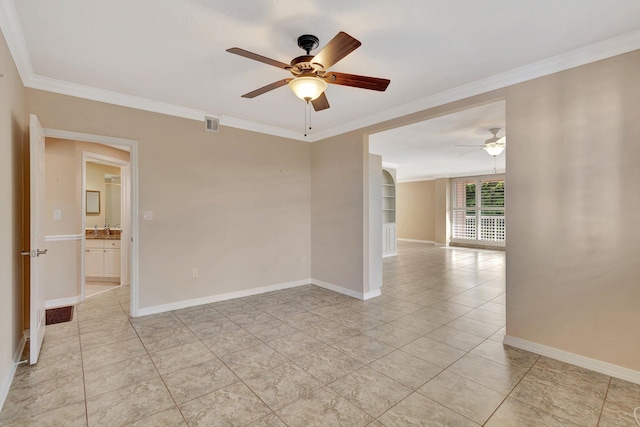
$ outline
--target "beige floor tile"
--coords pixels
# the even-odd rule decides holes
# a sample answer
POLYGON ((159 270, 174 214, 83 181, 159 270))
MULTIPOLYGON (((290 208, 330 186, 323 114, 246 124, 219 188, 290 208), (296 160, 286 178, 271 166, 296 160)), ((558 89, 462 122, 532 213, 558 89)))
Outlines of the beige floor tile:
POLYGON ((218 335, 202 340, 205 345, 219 357, 238 351, 261 344, 260 340, 243 329, 238 329, 236 330, 218 335))
POLYGON ((484 339, 475 335, 469 334, 447 326, 444 326, 431 332, 424 337, 426 337, 442 343, 446 344, 464 351, 469 351, 484 341, 484 339))
POLYGON ((318 389, 323 387, 323 383, 318 380, 293 363, 289 362, 266 371, 262 373, 245 379, 244 383, 250 387, 260 398, 264 402, 273 410, 279 409, 305 396, 318 389))
POLYGON ((410 315, 408 315, 401 318, 394 320, 391 324, 415 333, 422 335, 424 335, 432 331, 441 327, 441 324, 435 323, 423 318, 410 315))
POLYGON ((187 325, 209 321, 224 318, 224 315, 212 308, 208 306, 196 306, 199 308, 196 310, 192 310, 185 312, 179 310, 173 312, 181 321, 187 325))
POLYGON ((225 333, 231 332, 240 329, 240 327, 232 321, 226 318, 217 319, 188 325, 189 329, 201 340, 225 333))
POLYGON ((343 340, 352 337, 359 335, 359 331, 355 329, 349 329, 331 321, 325 320, 321 324, 308 328, 304 329, 304 332, 310 336, 329 345, 343 340))
POLYGON ((412 393, 413 390, 397 382, 377 371, 366 366, 344 377, 329 385, 330 388, 373 417, 377 417, 392 407, 405 397, 412 393))
POLYGON ((503 365, 484 358, 468 354, 453 364, 449 369, 451 372, 464 377, 485 386, 504 394, 509 394, 526 372, 527 368, 514 367, 503 365))
POLYGON ((14 379, 14 384, 21 386, 25 386, 36 385, 41 382, 53 380, 71 375, 75 375, 82 376, 82 361, 80 353, 73 353, 69 354, 64 354, 53 357, 45 358, 41 357, 36 365, 20 365, 17 369, 14 379))
POLYGON ((476 335, 483 338, 487 338, 497 332, 501 327, 465 317, 463 316, 447 324, 450 327, 467 333, 476 335))
POLYGON ((537 361, 540 356, 536 354, 500 343, 491 340, 487 340, 473 349, 470 353, 477 356, 483 357, 492 361, 508 366, 527 368, 530 368, 537 361))
POLYGON ((290 359, 295 359, 303 356, 309 353, 324 349, 327 345, 322 342, 317 340, 302 332, 297 332, 281 338, 270 341, 268 345, 273 348, 281 354, 290 359))
POLYGON ((422 359, 439 367, 446 368, 460 358, 465 355, 465 352, 453 347, 425 337, 422 337, 401 348, 401 350, 412 355, 422 359))
POLYGON ((603 399, 599 399, 587 391, 556 385, 546 381, 527 375, 518 385, 510 396, 530 405, 572 422, 585 427, 597 425, 600 413, 603 406, 603 399))
POLYGON ((325 387, 277 411, 276 414, 280 418, 289 426, 294 427, 305 427, 346 426, 352 427, 365 426, 374 419, 333 391, 325 387))
POLYGON ((150 416, 137 421, 129 425, 133 427, 187 427, 187 424, 184 418, 176 406, 156 413, 150 416))
POLYGON ((178 328, 167 330, 163 330, 147 335, 141 335, 140 339, 149 353, 164 350, 197 341, 198 339, 192 331, 187 326, 183 326, 178 328))
POLYGON ((262 402, 242 383, 239 382, 180 405, 180 409, 190 425, 197 426, 234 426, 247 425, 264 417, 271 413, 268 407, 262 402))
POLYGON ((159 380, 159 376, 149 356, 145 354, 134 358, 98 367, 85 369, 85 393, 88 398, 123 388, 142 381, 159 380))
POLYGON ((237 375, 244 379, 262 372, 287 362, 287 359, 265 344, 259 344, 259 345, 222 356, 222 361, 237 375))
POLYGON ((508 397, 505 401, 490 418, 485 425, 487 427, 505 427, 509 426, 518 427, 538 427, 542 426, 549 427, 574 427, 578 425, 566 420, 534 407, 515 399, 508 397))
POLYGON ((23 416, 6 422, 2 422, 0 417, 0 425, 5 426, 17 427, 20 426, 24 427, 37 426, 82 427, 87 426, 86 410, 84 401, 80 401, 75 403, 46 412, 38 414, 33 414, 27 413, 23 416))
POLYGON ((368 336, 362 335, 358 335, 333 344, 333 347, 355 359, 365 364, 370 363, 395 350, 395 348, 389 345, 383 343, 368 336))
POLYGON ((39 414, 61 408, 84 400, 83 379, 81 375, 69 375, 69 376, 58 378, 51 380, 39 382, 35 384, 25 384, 15 383, 11 386, 0 415, 0 423, 17 418, 29 418, 39 414))
POLYGON ((606 401, 602 411, 598 425, 602 427, 635 426, 640 425, 640 409, 635 409, 640 407, 636 400, 635 406, 631 405, 620 405, 606 401))
POLYGON ((132 318, 131 321, 138 334, 142 337, 149 336, 160 332, 174 329, 184 327, 184 323, 176 316, 170 312, 162 313, 156 314, 142 318, 132 318))
POLYGON ((91 369, 146 354, 146 350, 139 339, 135 338, 130 340, 109 344, 85 350, 82 353, 84 369, 91 369))
POLYGON ((479 424, 483 424, 506 398, 506 395, 490 389, 465 378, 459 376, 448 371, 444 371, 430 381, 418 390, 419 393, 474 421, 479 424))
POLYGON ((505 326, 506 321, 505 314, 492 312, 482 309, 482 305, 480 308, 472 310, 471 312, 465 314, 464 317, 465 317, 480 321, 500 327, 505 326))
POLYGON ((112 343, 129 340, 129 339, 138 338, 137 334, 133 327, 128 323, 120 325, 118 325, 112 328, 80 334, 80 340, 81 348, 86 349, 112 343))
POLYGON ((238 381, 237 376, 230 370, 218 359, 214 358, 205 362, 187 367, 162 376, 165 383, 174 399, 178 403, 182 403, 201 396, 230 385, 238 381))
POLYGON ((477 424, 418 393, 414 393, 382 415, 379 419, 386 427, 406 426, 454 426, 458 427, 473 426, 477 427, 477 424))
POLYGON ((343 353, 332 347, 328 347, 324 349, 307 355, 295 360, 295 363, 325 384, 331 383, 357 369, 361 368, 363 364, 357 360, 343 353))
POLYGON ((441 372, 443 368, 439 367, 421 359, 399 350, 391 353, 381 358, 370 364, 370 367, 403 384, 415 390, 441 372))
POLYGON ((283 321, 276 319, 274 321, 246 326, 244 327, 247 331, 261 340, 266 342, 292 334, 299 331, 297 329, 283 321))
MULTIPOLYGON (((95 319, 79 322, 78 323, 79 333, 82 334, 98 331, 109 329, 113 329, 119 327, 123 327, 127 325, 132 325, 129 319, 123 316, 118 316, 116 317, 109 317, 101 319, 95 319)), ((48 326, 46 334, 49 336, 50 330, 48 326)))
POLYGON ((150 356, 154 363, 159 373, 163 375, 197 364, 216 358, 215 356, 201 341, 196 341, 191 343, 180 345, 169 349, 151 353, 150 356))
POLYGON ((265 417, 261 418, 261 419, 250 424, 248 427, 287 427, 275 414, 270 414, 265 417))
POLYGON ((56 339, 66 337, 79 335, 79 326, 78 322, 67 322, 46 326, 46 332, 45 337, 49 339, 56 339))
POLYGON ((539 358, 527 376, 535 378, 559 385, 576 389, 582 391, 587 391, 591 393, 596 397, 603 400, 609 387, 610 377, 606 375, 552 359, 543 356, 539 358))
POLYGON ((388 323, 370 330, 364 332, 363 335, 371 337, 379 341, 396 348, 399 348, 409 343, 422 336, 422 334, 408 330, 392 324, 388 324, 388 323))
POLYGON ((126 387, 87 399, 87 413, 90 426, 107 426, 125 425, 144 418, 162 410, 168 409, 174 406, 174 402, 161 379, 159 378, 149 381, 137 382, 126 387))

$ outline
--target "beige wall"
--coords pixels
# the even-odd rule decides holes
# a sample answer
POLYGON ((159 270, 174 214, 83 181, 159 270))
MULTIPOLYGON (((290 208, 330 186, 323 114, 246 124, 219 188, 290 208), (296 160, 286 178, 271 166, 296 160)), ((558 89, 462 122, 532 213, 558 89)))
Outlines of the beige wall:
POLYGON ((396 200, 397 232, 398 238, 405 239, 427 241, 435 241, 435 206, 436 202, 435 183, 434 179, 433 180, 422 181, 399 183, 396 184, 396 200))
POLYGON ((640 77, 640 50, 630 53, 514 86, 508 89, 506 108, 510 147, 506 151, 508 168, 506 180, 508 188, 507 217, 507 335, 640 371, 640 225, 638 221, 640 210, 640 77))
POLYGON ((30 249, 22 244, 23 168, 24 144, 27 127, 24 100, 24 89, 4 38, 0 35, 0 111, 0 237, 0 271, 2 275, 0 282, 0 403, 8 390, 14 367, 14 355, 22 337, 22 269, 23 257, 19 254, 22 249, 30 249))
POLYGON ((35 90, 27 90, 28 110, 38 115, 44 127, 84 133, 133 139, 139 141, 139 209, 154 211, 154 221, 140 221, 139 238, 139 278, 140 304, 142 308, 306 279, 310 277, 310 144, 224 127, 217 133, 204 132, 203 123, 35 90), (199 278, 192 278, 192 268, 199 268, 199 278))
POLYGON ((368 259, 365 263, 365 253, 368 253, 368 222, 364 220, 369 211, 368 198, 368 145, 363 142, 362 133, 353 132, 311 144, 311 252, 313 260, 311 274, 314 279, 362 294, 369 266, 368 259), (365 242, 365 225, 367 237, 365 242), (365 194, 367 201, 365 208, 365 194))

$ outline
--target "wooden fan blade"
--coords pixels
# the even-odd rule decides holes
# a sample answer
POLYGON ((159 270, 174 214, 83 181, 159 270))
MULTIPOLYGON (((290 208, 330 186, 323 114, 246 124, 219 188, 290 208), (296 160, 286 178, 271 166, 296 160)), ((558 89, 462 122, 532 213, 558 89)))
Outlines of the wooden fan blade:
POLYGON ((287 85, 292 79, 283 79, 270 84, 243 95, 241 96, 244 98, 253 98, 260 95, 280 87, 287 85))
POLYGON ((270 65, 283 69, 287 69, 290 68, 290 65, 258 54, 250 52, 246 50, 235 47, 225 50, 230 53, 231 53, 251 59, 270 65))
POLYGON ((344 32, 339 32, 327 45, 323 47, 319 53, 311 60, 311 62, 320 64, 327 70, 336 63, 360 46, 361 42, 344 32))
POLYGON ((319 97, 314 100, 311 101, 313 107, 316 112, 319 111, 330 108, 330 106, 327 98, 324 92, 319 96, 319 97))
POLYGON ((379 91, 385 91, 390 83, 390 79, 386 79, 350 74, 345 73, 331 72, 329 77, 326 81, 327 83, 347 86, 379 91))

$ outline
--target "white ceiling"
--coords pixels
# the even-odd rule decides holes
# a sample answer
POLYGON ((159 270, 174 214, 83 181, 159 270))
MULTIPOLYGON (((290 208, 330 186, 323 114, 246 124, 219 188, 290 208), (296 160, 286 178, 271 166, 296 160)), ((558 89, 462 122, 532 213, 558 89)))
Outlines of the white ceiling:
POLYGON ((505 152, 494 158, 481 149, 485 141, 493 136, 487 129, 500 128, 499 137, 506 135, 505 122, 505 102, 497 102, 443 116, 422 122, 371 135, 369 139, 370 152, 381 155, 385 163, 396 169, 396 180, 401 182, 448 177, 493 174, 494 170, 500 173, 505 171, 505 152), (477 147, 459 146, 457 145, 472 145, 477 147))
POLYGON ((208 113, 222 118, 221 124, 303 139, 303 105, 286 86, 254 99, 241 99, 242 94, 288 76, 286 71, 225 52, 229 47, 240 47, 286 63, 303 52, 295 43, 298 36, 307 32, 319 37, 321 47, 341 30, 360 40, 363 45, 332 68, 336 71, 387 78, 392 82, 385 93, 332 85, 326 91, 332 108, 312 115, 314 130, 308 139, 312 141, 468 95, 475 90, 490 89, 640 47, 640 2, 636 0, 503 0, 477 1, 407 0, 400 2, 385 0, 181 0, 108 0, 0 0, 0 22, 26 86, 39 88, 193 118, 208 113))

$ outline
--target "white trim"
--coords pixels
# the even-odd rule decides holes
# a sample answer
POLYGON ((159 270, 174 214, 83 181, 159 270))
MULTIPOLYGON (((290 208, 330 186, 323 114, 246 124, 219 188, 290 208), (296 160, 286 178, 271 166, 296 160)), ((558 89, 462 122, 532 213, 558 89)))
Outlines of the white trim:
POLYGON ((216 295, 180 301, 148 307, 139 308, 135 317, 148 315, 200 305, 223 301, 255 295, 290 288, 311 284, 312 282, 310 278, 301 280, 259 287, 216 295))
POLYGON ((496 75, 447 90, 374 114, 362 119, 356 120, 313 135, 312 142, 376 124, 456 101, 513 85, 611 57, 640 49, 640 30, 636 30, 590 45, 586 46, 496 75))
POLYGON ((84 235, 82 234, 76 234, 74 235, 51 235, 45 236, 45 241, 51 242, 54 241, 69 241, 80 240, 82 239, 84 235))
POLYGON ((4 36, 23 84, 24 85, 34 77, 32 64, 18 17, 13 1, 7 0, 0 1, 0 27, 4 36))
POLYGON ((23 336, 14 353, 13 358, 13 364, 1 386, 0 387, 0 411, 2 409, 7 397, 18 367, 22 353, 26 344, 27 339, 29 335, 29 330, 25 330, 23 333, 23 336))
POLYGON ((382 258, 386 258, 390 257, 397 256, 397 252, 395 251, 393 252, 388 252, 383 254, 382 257, 382 258))
POLYGON ((640 384, 640 371, 634 370, 584 356, 540 344, 512 336, 505 335, 503 341, 504 344, 568 363, 594 371, 613 377, 640 384))
POLYGON ((319 287, 323 288, 339 293, 361 300, 372 298, 381 294, 381 290, 376 290, 366 293, 359 292, 336 285, 318 280, 312 278, 311 283, 319 287))
POLYGON ((83 301, 84 299, 82 295, 76 295, 78 296, 57 299, 53 300, 47 300, 45 303, 45 308, 47 309, 67 306, 74 305, 79 303, 83 301))
POLYGON ((219 118, 222 125, 304 141, 313 142, 445 104, 572 68, 640 49, 640 30, 633 31, 493 76, 447 90, 353 121, 304 137, 297 132, 288 129, 265 125, 233 117, 208 113, 202 110, 195 109, 58 80, 34 74, 32 64, 13 1, 3 0, 0 4, 0 25, 24 86, 47 91, 168 115, 201 121, 205 121, 205 115, 219 118))
POLYGON ((419 243, 431 244, 435 244, 435 242, 434 241, 422 240, 411 239, 401 238, 397 238, 398 241, 412 242, 419 243))
POLYGON ((382 165, 383 168, 394 169, 398 169, 400 165, 395 163, 385 162, 383 160, 382 165))

